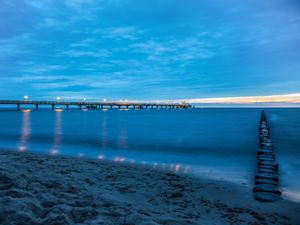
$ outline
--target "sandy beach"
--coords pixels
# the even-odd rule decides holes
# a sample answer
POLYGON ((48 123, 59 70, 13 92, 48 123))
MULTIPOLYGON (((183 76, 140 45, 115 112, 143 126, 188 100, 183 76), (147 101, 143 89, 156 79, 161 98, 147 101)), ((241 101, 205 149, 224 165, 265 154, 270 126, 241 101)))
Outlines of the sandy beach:
POLYGON ((102 160, 56 156, 0 150, 0 224, 20 224, 24 225, 45 224, 116 224, 120 225, 161 224, 210 224, 300 224, 300 204, 285 200, 269 203, 261 203, 253 199, 251 189, 247 186, 239 186, 224 182, 197 178, 183 174, 176 174, 166 171, 156 170, 140 165, 131 165, 124 162, 119 163, 102 160))

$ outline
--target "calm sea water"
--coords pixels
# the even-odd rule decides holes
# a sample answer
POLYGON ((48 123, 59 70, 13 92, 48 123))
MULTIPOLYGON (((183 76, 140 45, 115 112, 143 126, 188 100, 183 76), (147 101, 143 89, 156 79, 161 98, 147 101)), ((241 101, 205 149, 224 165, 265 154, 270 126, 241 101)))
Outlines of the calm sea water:
MULTIPOLYGON (((156 168, 163 168, 185 173, 192 173, 196 175, 205 176, 215 179, 222 179, 234 182, 252 185, 256 166, 256 154, 258 138, 258 125, 261 109, 193 109, 189 110, 136 110, 122 111, 118 110, 98 111, 86 111, 72 110, 60 112, 45 110, 27 112, 5 111, 0 111, 0 148, 21 151, 41 152, 48 154, 58 154, 88 157, 113 160, 119 162, 141 163, 156 168)), ((300 200, 300 182, 299 178, 300 170, 300 109, 266 109, 271 126, 272 136, 280 166, 281 188, 287 197, 300 200)))

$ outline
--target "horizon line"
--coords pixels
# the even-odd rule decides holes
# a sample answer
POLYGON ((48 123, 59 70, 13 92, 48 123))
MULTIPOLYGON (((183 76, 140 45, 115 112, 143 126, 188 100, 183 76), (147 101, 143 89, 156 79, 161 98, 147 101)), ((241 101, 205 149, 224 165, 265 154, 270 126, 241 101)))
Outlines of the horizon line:
POLYGON ((248 104, 250 105, 257 104, 299 104, 300 102, 300 93, 291 93, 293 94, 272 95, 268 95, 262 96, 264 95, 252 96, 244 96, 226 97, 222 97, 202 98, 198 98, 184 99, 176 100, 182 102, 194 104, 229 104, 227 105, 236 104, 248 104))

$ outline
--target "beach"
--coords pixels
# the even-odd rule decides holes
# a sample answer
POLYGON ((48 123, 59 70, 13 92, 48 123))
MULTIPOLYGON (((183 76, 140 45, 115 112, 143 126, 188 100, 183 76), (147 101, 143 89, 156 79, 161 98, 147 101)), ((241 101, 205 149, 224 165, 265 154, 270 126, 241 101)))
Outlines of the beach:
POLYGON ((158 170, 142 165, 131 165, 130 163, 61 156, 54 156, 43 154, 0 150, 0 224, 114 224, 173 224, 282 224, 300 224, 300 204, 283 199, 272 203, 263 203, 254 200, 250 186, 232 184, 228 182, 208 179, 164 170, 158 170))

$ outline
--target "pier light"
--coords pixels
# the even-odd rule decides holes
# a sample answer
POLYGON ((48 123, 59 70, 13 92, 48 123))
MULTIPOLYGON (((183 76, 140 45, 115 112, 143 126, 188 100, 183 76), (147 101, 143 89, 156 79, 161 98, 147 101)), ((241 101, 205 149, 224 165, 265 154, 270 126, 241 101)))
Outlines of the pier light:
POLYGON ((86 98, 83 98, 84 101, 86 101, 86 98))
POLYGON ((24 98, 26 100, 30 97, 26 95, 22 98, 24 98))
POLYGON ((61 97, 59 97, 55 98, 59 101, 61 100, 61 97))
POLYGON ((103 99, 104 102, 108 101, 106 100, 108 99, 103 99))

